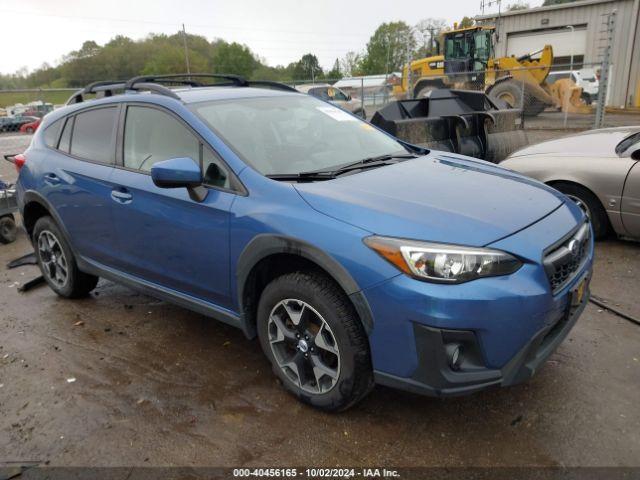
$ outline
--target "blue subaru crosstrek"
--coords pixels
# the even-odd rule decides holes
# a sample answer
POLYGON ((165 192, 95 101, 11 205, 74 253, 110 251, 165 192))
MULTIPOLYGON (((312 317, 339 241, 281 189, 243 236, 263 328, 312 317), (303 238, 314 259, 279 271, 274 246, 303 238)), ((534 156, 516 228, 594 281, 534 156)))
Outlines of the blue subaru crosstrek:
POLYGON ((13 158, 19 173, 17 192, 24 223, 48 285, 63 298, 87 295, 103 277, 241 328, 248 338, 257 337, 283 387, 305 402, 325 410, 343 410, 363 398, 376 383, 436 396, 467 394, 490 386, 518 384, 532 376, 570 331, 586 304, 593 254, 591 226, 579 207, 550 187, 483 161, 405 144, 335 106, 277 84, 250 82, 235 76, 185 75, 134 78, 124 83, 96 83, 74 94, 67 106, 47 115, 26 152, 13 158))

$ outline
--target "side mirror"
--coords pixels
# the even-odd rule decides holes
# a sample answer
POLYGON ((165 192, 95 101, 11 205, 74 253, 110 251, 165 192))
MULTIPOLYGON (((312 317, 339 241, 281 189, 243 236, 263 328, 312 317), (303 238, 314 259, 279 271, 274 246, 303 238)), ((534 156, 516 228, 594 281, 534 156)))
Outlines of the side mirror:
POLYGON ((631 159, 635 160, 640 161, 640 149, 636 149, 631 155, 631 159))
POLYGON ((195 161, 190 158, 184 157, 179 157, 166 160, 154 164, 151 169, 151 176, 155 185, 161 188, 179 188, 183 187, 190 188, 196 187, 202 184, 202 175, 199 167, 195 161))

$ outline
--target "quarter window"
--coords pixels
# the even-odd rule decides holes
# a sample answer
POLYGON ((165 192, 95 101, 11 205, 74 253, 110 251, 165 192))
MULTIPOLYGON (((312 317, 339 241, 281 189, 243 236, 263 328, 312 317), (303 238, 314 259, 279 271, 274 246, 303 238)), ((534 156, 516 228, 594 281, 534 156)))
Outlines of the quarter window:
POLYGON ((71 140, 71 154, 78 157, 102 163, 113 163, 113 139, 117 109, 113 107, 94 109, 76 114, 75 119, 73 133, 71 140))
POLYGON ((56 148, 60 134, 60 130, 65 119, 61 119, 54 122, 49 126, 48 126, 44 132, 44 141, 47 146, 51 148, 56 148))

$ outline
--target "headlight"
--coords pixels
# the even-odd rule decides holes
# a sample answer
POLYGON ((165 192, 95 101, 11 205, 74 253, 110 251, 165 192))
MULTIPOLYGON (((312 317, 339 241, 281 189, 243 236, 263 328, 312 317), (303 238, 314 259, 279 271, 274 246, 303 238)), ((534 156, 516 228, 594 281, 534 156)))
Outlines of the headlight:
POLYGON ((518 259, 504 252, 492 249, 468 247, 376 236, 364 238, 364 243, 402 271, 415 278, 422 280, 439 283, 461 283, 483 277, 506 275, 514 272, 520 268, 522 264, 518 259))

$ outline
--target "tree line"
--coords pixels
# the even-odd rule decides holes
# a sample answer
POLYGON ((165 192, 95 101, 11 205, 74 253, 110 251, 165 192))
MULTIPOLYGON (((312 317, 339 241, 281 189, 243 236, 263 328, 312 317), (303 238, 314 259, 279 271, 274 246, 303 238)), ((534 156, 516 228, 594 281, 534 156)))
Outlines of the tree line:
MULTIPOLYGON (((438 38, 442 31, 451 28, 443 19, 426 18, 413 26, 401 21, 383 23, 375 31, 361 52, 348 51, 342 59, 337 57, 331 69, 324 71, 314 53, 307 53, 298 60, 287 65, 270 66, 246 45, 217 39, 210 41, 199 35, 177 33, 173 35, 152 34, 141 40, 134 40, 125 36, 118 35, 102 46, 91 40, 85 41, 80 49, 66 54, 58 66, 46 64, 31 72, 23 69, 13 74, 0 74, 0 89, 30 88, 39 87, 45 88, 80 87, 94 81, 108 79, 125 79, 142 74, 155 74, 182 73, 186 71, 184 43, 186 39, 190 69, 193 72, 204 72, 237 74, 253 79, 281 81, 337 79, 347 76, 382 74, 401 70, 408 60, 432 55, 437 52, 438 38)), ((469 17, 464 17, 459 23, 459 27, 471 26, 475 22, 469 17)), ((545 0, 544 4, 553 4, 576 0, 545 0)), ((517 9, 524 6, 520 1, 511 5, 517 9)))

